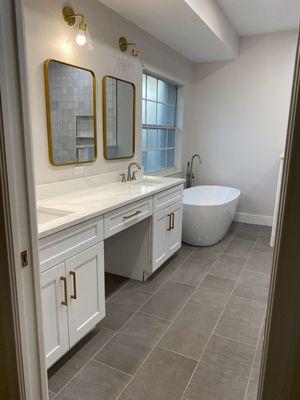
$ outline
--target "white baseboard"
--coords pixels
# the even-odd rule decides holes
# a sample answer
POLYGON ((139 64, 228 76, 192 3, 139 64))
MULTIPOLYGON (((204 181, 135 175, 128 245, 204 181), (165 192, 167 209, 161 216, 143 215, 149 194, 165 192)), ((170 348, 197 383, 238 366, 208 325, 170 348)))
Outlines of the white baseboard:
POLYGON ((252 214, 237 212, 234 218, 234 221, 239 222, 251 224, 261 225, 268 226, 272 226, 273 220, 273 216, 261 215, 252 214))

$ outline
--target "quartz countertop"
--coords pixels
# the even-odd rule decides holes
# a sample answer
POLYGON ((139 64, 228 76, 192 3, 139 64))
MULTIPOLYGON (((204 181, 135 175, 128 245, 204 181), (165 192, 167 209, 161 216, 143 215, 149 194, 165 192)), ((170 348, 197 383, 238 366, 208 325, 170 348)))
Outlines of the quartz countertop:
POLYGON ((70 193, 41 200, 37 202, 38 218, 38 225, 39 239, 44 237, 103 214, 123 206, 142 199, 164 190, 184 183, 184 179, 178 178, 171 178, 151 176, 144 176, 142 180, 122 183, 123 182, 116 182, 105 184, 82 190, 70 191, 70 193))

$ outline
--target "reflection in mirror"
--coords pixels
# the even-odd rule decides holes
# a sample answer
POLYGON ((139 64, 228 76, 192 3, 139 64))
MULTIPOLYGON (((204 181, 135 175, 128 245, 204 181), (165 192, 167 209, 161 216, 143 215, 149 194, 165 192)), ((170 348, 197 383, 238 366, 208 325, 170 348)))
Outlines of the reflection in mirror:
POLYGON ((133 83, 109 76, 105 76, 103 79, 103 129, 104 155, 105 159, 112 159, 129 158, 134 156, 135 136, 135 87, 133 83))
POLYGON ((92 71, 54 60, 47 60, 45 63, 45 79, 48 132, 49 154, 50 162, 54 165, 63 165, 90 162, 96 159, 97 146, 96 145, 96 110, 95 87, 95 77, 92 71))

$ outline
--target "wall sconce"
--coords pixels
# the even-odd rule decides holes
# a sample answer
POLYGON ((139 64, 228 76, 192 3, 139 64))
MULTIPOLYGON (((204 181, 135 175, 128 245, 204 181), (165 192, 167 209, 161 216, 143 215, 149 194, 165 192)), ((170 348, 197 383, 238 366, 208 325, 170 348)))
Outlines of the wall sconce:
POLYGON ((93 47, 91 39, 89 34, 88 27, 85 21, 84 15, 79 13, 75 13, 72 7, 67 6, 63 8, 63 15, 64 19, 69 26, 75 26, 72 33, 67 41, 71 46, 76 46, 84 47, 88 49, 92 49, 93 47), (76 22, 77 18, 81 18, 77 24, 76 22))
POLYGON ((132 46, 134 48, 131 51, 131 55, 135 57, 137 57, 139 54, 139 50, 135 47, 136 45, 137 44, 128 42, 126 38, 124 37, 120 37, 119 40, 119 47, 122 52, 125 52, 129 49, 127 48, 132 46))

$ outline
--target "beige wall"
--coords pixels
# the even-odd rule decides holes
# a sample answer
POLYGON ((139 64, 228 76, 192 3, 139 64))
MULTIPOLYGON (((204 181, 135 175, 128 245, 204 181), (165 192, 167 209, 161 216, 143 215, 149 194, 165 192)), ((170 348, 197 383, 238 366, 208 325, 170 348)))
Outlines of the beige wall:
POLYGON ((198 65, 198 75, 194 93, 193 128, 193 135, 189 136, 184 156, 185 162, 194 151, 201 154, 203 163, 197 171, 197 183, 202 184, 216 184, 236 187, 242 190, 239 212, 258 216, 261 222, 270 221, 273 214, 279 164, 279 156, 284 150, 297 38, 297 31, 252 36, 240 40, 240 56, 234 61, 205 63, 198 65))
POLYGON ((191 135, 191 119, 192 85, 195 74, 195 65, 181 56, 128 21, 104 6, 96 0, 75 0, 71 2, 76 11, 85 14, 90 30, 95 50, 85 51, 68 48, 64 43, 70 32, 69 28, 62 18, 62 9, 65 2, 61 0, 24 0, 25 6, 25 26, 26 30, 32 127, 33 135, 35 175, 37 184, 54 182, 74 178, 73 167, 52 167, 48 160, 48 152, 45 107, 43 72, 43 63, 45 59, 52 58, 76 64, 91 69, 95 72, 97 80, 97 100, 99 152, 97 162, 84 166, 84 172, 82 176, 87 176, 121 169, 127 166, 128 161, 105 161, 102 154, 102 79, 105 74, 113 75, 134 82, 137 90, 136 155, 140 159, 141 129, 141 87, 143 66, 185 86, 180 92, 185 105, 185 119, 178 137, 191 135), (118 48, 118 40, 120 36, 125 36, 131 41, 135 41, 140 51, 141 56, 137 59, 121 53, 118 48))

